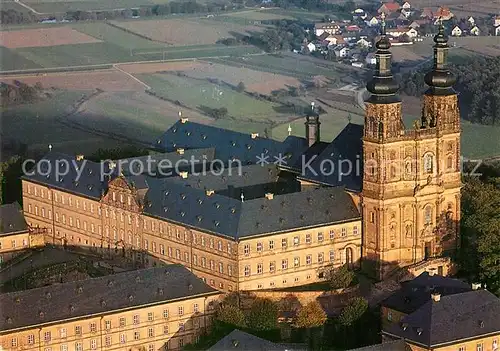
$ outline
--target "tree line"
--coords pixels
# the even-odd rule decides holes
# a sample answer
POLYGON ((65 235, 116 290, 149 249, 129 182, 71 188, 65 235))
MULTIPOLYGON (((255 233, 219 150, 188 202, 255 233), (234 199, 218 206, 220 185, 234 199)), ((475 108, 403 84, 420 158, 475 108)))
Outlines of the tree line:
POLYGON ((0 103, 2 107, 7 107, 18 104, 31 103, 36 101, 40 98, 43 88, 40 82, 37 82, 35 85, 31 86, 15 79, 12 84, 0 83, 0 103))
MULTIPOLYGON (((452 66, 451 69, 457 77, 457 82, 454 88, 461 94, 459 99, 461 110, 464 112, 463 117, 471 122, 489 125, 500 124, 500 86, 498 83, 500 80, 500 57, 478 57, 464 63, 452 66)), ((427 88, 424 82, 424 77, 429 68, 425 68, 416 72, 410 72, 399 76, 401 91, 405 94, 411 96, 421 96, 427 88)))

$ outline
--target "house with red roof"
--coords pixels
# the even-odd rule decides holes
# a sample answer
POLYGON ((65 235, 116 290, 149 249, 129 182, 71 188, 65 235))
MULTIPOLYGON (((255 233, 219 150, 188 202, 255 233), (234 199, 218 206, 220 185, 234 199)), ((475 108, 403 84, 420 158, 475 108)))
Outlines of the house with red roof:
POLYGON ((434 14, 434 19, 438 19, 440 18, 444 21, 450 20, 450 19, 454 17, 454 14, 446 7, 439 7, 439 8, 434 14))
POLYGON ((385 13, 387 14, 395 12, 399 10, 400 9, 400 5, 399 4, 394 2, 395 3, 385 3, 378 9, 378 13, 385 13))

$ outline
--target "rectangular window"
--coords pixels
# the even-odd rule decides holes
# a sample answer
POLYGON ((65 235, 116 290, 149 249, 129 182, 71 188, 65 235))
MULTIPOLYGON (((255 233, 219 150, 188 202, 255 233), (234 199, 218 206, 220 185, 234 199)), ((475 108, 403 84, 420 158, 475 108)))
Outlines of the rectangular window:
POLYGON ((135 325, 139 324, 139 315, 134 315, 133 318, 133 324, 135 325))
POLYGON ((331 231, 330 229, 329 236, 330 240, 334 240, 335 235, 335 231, 332 229, 331 231))
POLYGON ((244 268, 244 275, 246 276, 250 276, 250 266, 248 265, 247 264, 244 268))
POLYGON ((91 333, 96 332, 96 323, 90 323, 90 331, 93 332, 91 333))
POLYGON ((165 335, 169 333, 169 329, 168 325, 164 325, 163 328, 163 334, 165 334, 165 335))
POLYGON ((180 260, 181 258, 181 254, 179 249, 176 249, 176 259, 180 260))
POLYGON ((81 342, 77 342, 75 345, 75 350, 78 351, 83 351, 83 346, 81 342))
POLYGON ((185 327, 184 323, 179 323, 179 332, 183 332, 185 331, 185 327))
POLYGON ((324 262, 324 257, 323 253, 318 253, 318 263, 321 264, 324 262))
POLYGON ((282 241, 282 249, 286 249, 287 247, 287 238, 283 238, 282 241))
POLYGON ((152 249, 153 253, 156 253, 157 252, 156 248, 157 250, 156 243, 154 242, 152 242, 152 249))
POLYGON ((178 306, 178 315, 181 316, 184 314, 184 310, 183 306, 178 306))
POLYGON ((249 244, 245 244, 244 247, 244 253, 245 255, 249 255, 250 251, 250 246, 249 244))
POLYGON ((199 311, 199 306, 196 302, 194 305, 193 303, 193 311, 194 313, 198 313, 199 311))
POLYGON ((148 337, 154 337, 154 329, 152 328, 148 328, 148 337))
POLYGON ((293 239, 293 244, 294 246, 298 246, 300 242, 299 236, 295 236, 293 239))
POLYGON ((154 351, 154 344, 150 344, 149 346, 148 344, 148 351, 154 351))
POLYGON ((109 347, 110 345, 111 347, 112 341, 111 336, 109 335, 105 337, 105 346, 109 347))
POLYGON ((92 339, 90 345, 91 345, 91 349, 93 350, 97 349, 97 341, 96 339, 92 339))
POLYGON ((81 336, 82 334, 82 327, 80 326, 75 326, 75 335, 77 336, 81 336))
POLYGON ((67 344, 62 344, 60 347, 60 351, 68 351, 68 347, 67 344))
POLYGON ((270 273, 274 273, 276 268, 275 261, 271 261, 269 264, 269 269, 270 273))
POLYGON ((50 342, 51 340, 51 333, 50 331, 46 331, 44 334, 44 341, 46 342, 50 342))
POLYGON ((65 328, 61 328, 60 331, 60 338, 66 338, 67 336, 67 329, 65 328))
POLYGON ((33 345, 34 343, 34 341, 35 339, 33 334, 31 334, 27 336, 27 342, 29 345, 33 345))
POLYGON ((269 249, 272 250, 274 249, 274 240, 270 240, 269 243, 269 249))
POLYGON ((121 344, 125 344, 126 342, 126 336, 123 332, 121 335, 120 333, 120 342, 121 344))
POLYGON ((288 261, 287 259, 283 259, 282 262, 282 270, 286 270, 288 267, 288 261))
POLYGON ((258 263, 260 264, 257 264, 257 274, 262 274, 263 272, 263 267, 262 263, 258 263))
POLYGON ((134 334, 134 340, 139 340, 140 338, 140 333, 139 331, 135 331, 134 334))
POLYGON ((164 319, 168 319, 169 315, 168 309, 164 309, 163 312, 163 317, 164 319))
POLYGON ((344 226, 341 230, 341 234, 343 238, 344 237, 347 235, 347 230, 344 226))
POLYGON ((358 235, 358 226, 354 226, 353 229, 353 235, 358 235))
POLYGON ((125 327, 126 325, 126 319, 123 317, 122 316, 119 320, 119 326, 121 327, 125 327))
POLYGON ((296 268, 300 266, 300 259, 299 257, 295 257, 294 260, 294 267, 296 268))
POLYGON ((227 245, 227 250, 228 254, 231 254, 232 252, 231 244, 229 242, 227 245))
POLYGON ((12 338, 11 341, 11 346, 13 347, 17 347, 17 338, 12 338))
POLYGON ((212 248, 213 250, 214 246, 214 239, 212 238, 210 238, 210 248, 212 248))
POLYGON ((312 255, 307 255, 306 258, 306 265, 311 265, 312 263, 312 255))
POLYGON ((220 274, 224 273, 223 268, 223 263, 219 263, 219 273, 222 273, 220 274))
POLYGON ((330 262, 334 262, 335 256, 334 250, 330 250, 329 253, 329 258, 330 262))
POLYGON ((478 343, 476 347, 476 351, 483 351, 483 345, 482 343, 478 343))
POLYGON ((319 232, 318 235, 318 242, 323 242, 324 238, 323 236, 323 232, 319 232))
POLYGON ((153 312, 148 312, 148 321, 152 321, 154 320, 154 316, 153 312))
POLYGON ((227 275, 232 276, 232 267, 229 263, 227 267, 228 273, 229 274, 227 275))
POLYGON ((263 248, 263 244, 260 242, 258 242, 257 245, 257 252, 262 252, 263 248))
POLYGON ((311 244, 311 234, 306 234, 306 238, 305 240, 306 244, 311 244))

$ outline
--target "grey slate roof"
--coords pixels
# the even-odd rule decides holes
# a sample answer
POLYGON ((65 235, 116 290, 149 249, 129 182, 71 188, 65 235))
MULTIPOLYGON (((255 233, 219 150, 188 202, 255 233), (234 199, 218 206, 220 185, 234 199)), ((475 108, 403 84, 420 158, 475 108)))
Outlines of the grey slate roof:
POLYGON ((474 338, 491 333, 500 333, 500 300, 487 290, 478 290, 441 297, 440 301, 434 301, 430 300, 416 311, 402 319, 401 324, 388 326, 384 333, 403 338, 412 343, 416 343, 430 348, 460 340, 474 338))
POLYGON ((314 227, 359 219, 360 215, 351 197, 341 188, 322 188, 306 191, 277 195, 271 200, 264 198, 258 198, 242 202, 243 201, 216 194, 207 196, 205 191, 191 187, 181 187, 174 182, 164 179, 148 178, 149 189, 146 195, 148 205, 144 207, 144 212, 150 215, 186 225, 191 227, 236 239, 267 233, 295 230, 301 228, 314 227))
POLYGON ((287 345, 283 345, 269 341, 236 329, 227 335, 206 351, 227 351, 232 350, 251 351, 255 351, 259 350, 264 351, 270 350, 277 351, 292 351, 307 350, 307 348, 299 346, 295 347, 288 344, 287 345))
POLYGON ((402 287, 382 302, 383 306, 408 314, 409 314, 415 311, 430 300, 432 292, 439 292, 442 296, 466 292, 472 290, 470 285, 460 280, 438 275, 431 275, 427 272, 423 272, 422 274, 410 281, 402 283, 402 287))
POLYGON ((71 318, 77 318, 87 316, 91 314, 105 314, 115 310, 138 307, 145 304, 163 303, 168 301, 187 298, 193 296, 205 294, 216 294, 220 292, 210 287, 181 265, 176 265, 133 271, 96 278, 54 285, 17 292, 0 294, 0 331, 26 327, 71 318))
POLYGON ((273 164, 267 165, 252 165, 242 166, 238 171, 238 167, 228 168, 224 168, 222 174, 216 175, 209 172, 205 175, 195 175, 189 174, 187 178, 175 177, 168 179, 184 186, 189 186, 198 189, 204 189, 217 191, 227 189, 229 185, 238 188, 277 182, 279 174, 279 170, 277 166, 273 164))
MULTIPOLYGON (((102 164, 104 172, 101 169, 101 164, 87 160, 76 161, 76 157, 61 153, 52 151, 45 155, 30 172, 21 178, 73 193, 79 194, 94 199, 99 199, 103 193, 107 190, 107 180, 101 177, 101 173, 109 172, 109 163, 102 164), (77 174, 81 171, 81 176, 77 174), (60 175, 63 173, 68 173, 65 175, 60 175)), ((118 174, 114 171, 111 175, 111 180, 118 174)))
POLYGON ((19 204, 16 201, 15 203, 0 205, 0 236, 7 235, 14 233, 26 231, 28 230, 28 227, 24 217, 23 212, 19 204))
POLYGON ((299 178, 332 186, 344 186, 347 190, 361 191, 363 171, 363 152, 362 148, 363 126, 357 124, 349 123, 330 144, 323 149, 317 156, 313 154, 308 158, 305 159, 305 163, 309 162, 310 168, 304 166, 304 174, 300 168, 301 174, 299 178), (348 172, 347 162, 349 161, 352 166, 352 171, 348 172), (341 171, 339 168, 340 161, 345 161, 341 171), (321 168, 322 161, 324 166, 324 172, 321 172, 321 168), (332 161, 334 168, 332 173, 331 165, 332 161), (314 160, 310 160, 314 157, 314 160))
POLYGON ((251 134, 246 134, 216 127, 187 121, 184 123, 178 121, 159 138, 156 143, 156 147, 164 149, 166 151, 173 151, 178 148, 193 149, 212 147, 216 147, 215 157, 225 163, 235 158, 239 160, 244 164, 255 164, 259 155, 263 154, 269 156, 270 162, 274 161, 274 156, 278 157, 280 153, 283 155, 287 154, 289 158, 288 164, 294 164, 303 151, 307 150, 307 143, 304 138, 289 137, 283 142, 267 138, 260 137, 252 138, 251 134))
POLYGON ((351 351, 404 351, 409 350, 407 349, 405 341, 401 339, 396 339, 398 340, 394 340, 382 343, 359 348, 348 350, 351 351))

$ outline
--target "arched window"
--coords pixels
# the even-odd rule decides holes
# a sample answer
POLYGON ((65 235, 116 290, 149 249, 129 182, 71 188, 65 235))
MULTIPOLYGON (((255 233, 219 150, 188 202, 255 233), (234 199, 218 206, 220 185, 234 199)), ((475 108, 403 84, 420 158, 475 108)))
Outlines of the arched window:
POLYGON ((430 153, 428 153, 424 155, 424 172, 427 173, 433 173, 433 168, 434 158, 432 154, 430 153))
POLYGON ((384 123, 380 122, 378 124, 378 138, 383 138, 384 133, 384 129, 383 124, 384 123))
POLYGON ((394 165, 391 165, 390 171, 390 175, 391 179, 393 179, 397 177, 397 172, 396 165, 392 164, 394 165))
POLYGON ((447 169, 450 169, 450 171, 453 167, 453 159, 451 155, 450 154, 447 158, 447 169))
POLYGON ((432 218, 433 210, 431 205, 429 205, 425 207, 424 214, 424 223, 425 225, 429 225, 432 224, 432 218))

